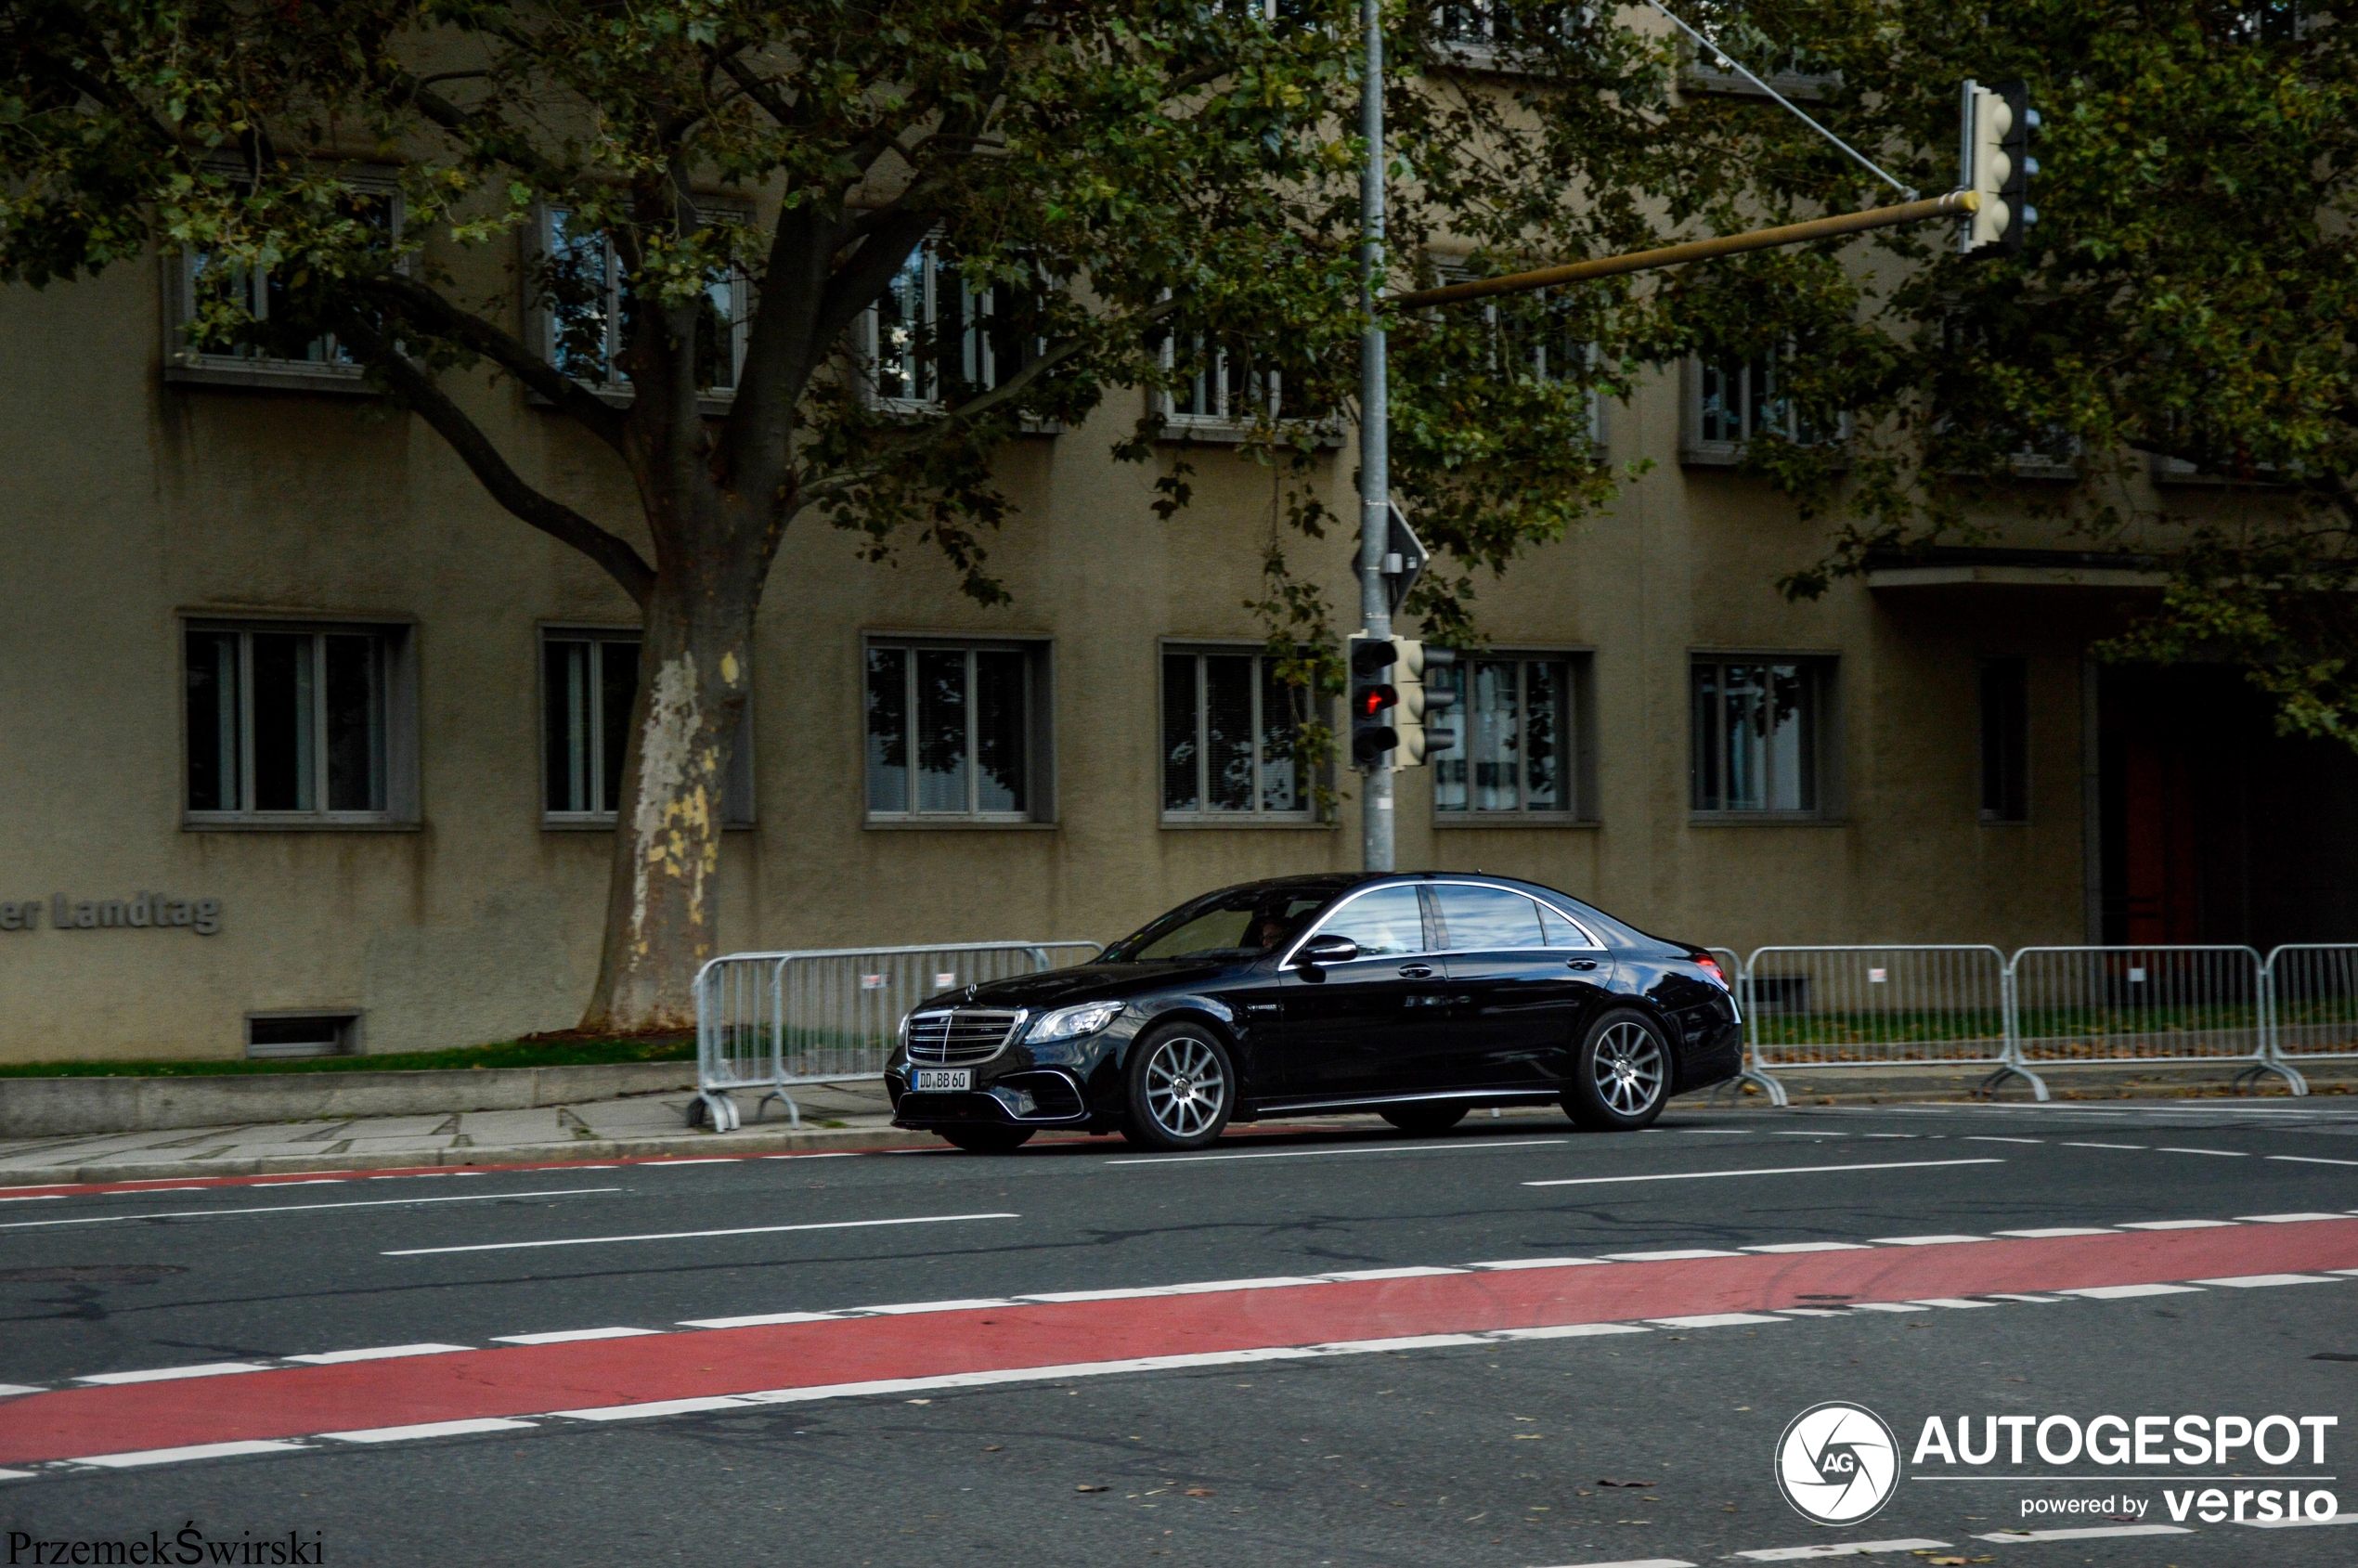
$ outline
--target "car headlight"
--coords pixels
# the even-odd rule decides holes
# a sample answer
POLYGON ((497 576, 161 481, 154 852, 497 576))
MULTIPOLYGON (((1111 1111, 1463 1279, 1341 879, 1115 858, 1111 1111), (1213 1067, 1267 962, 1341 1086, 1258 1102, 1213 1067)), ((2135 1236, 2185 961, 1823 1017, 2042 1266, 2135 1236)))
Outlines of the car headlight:
POLYGON ((1125 1004, 1120 1002, 1099 1002, 1052 1011, 1043 1016, 1027 1033, 1027 1041, 1041 1043, 1078 1038, 1100 1030, 1120 1016, 1125 1004))

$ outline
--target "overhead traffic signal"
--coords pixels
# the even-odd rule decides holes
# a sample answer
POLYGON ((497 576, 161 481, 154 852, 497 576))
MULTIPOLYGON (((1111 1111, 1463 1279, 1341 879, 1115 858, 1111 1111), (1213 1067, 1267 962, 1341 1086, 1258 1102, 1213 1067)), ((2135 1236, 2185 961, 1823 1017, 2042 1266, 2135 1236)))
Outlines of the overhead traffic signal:
POLYGON ((1428 671, 1454 664, 1453 654, 1407 638, 1375 639, 1355 635, 1350 641, 1352 720, 1351 753, 1354 765, 1366 770, 1380 766, 1386 753, 1393 753, 1394 767, 1421 767, 1427 758, 1426 718, 1456 702, 1455 693, 1445 687, 1429 691, 1423 680, 1428 671))
POLYGON ((1979 202, 1960 226, 1960 252, 1968 255, 2019 255, 2038 214, 2028 201, 2028 180, 2040 171, 2029 150, 2029 135, 2041 123, 2038 111, 2029 106, 2028 84, 2018 80, 1985 86, 1968 78, 1963 85, 1961 159, 1963 188, 1974 192, 1979 202))

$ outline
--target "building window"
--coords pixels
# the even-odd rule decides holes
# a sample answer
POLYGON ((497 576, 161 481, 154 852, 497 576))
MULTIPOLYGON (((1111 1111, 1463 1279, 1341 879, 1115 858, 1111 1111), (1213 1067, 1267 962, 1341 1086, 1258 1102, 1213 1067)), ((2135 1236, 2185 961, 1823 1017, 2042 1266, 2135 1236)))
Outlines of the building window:
POLYGON ((925 640, 871 639, 866 650, 865 706, 867 812, 871 823, 900 824, 1046 821, 1051 814, 1046 761, 1047 670, 1044 645, 1009 642, 962 644, 925 640))
POLYGON ((246 1056, 251 1059, 304 1058, 358 1054, 360 1016, 346 1012, 321 1014, 266 1014, 247 1017, 246 1056))
POLYGON ((1260 366, 1248 343, 1215 334, 1195 334, 1183 341, 1166 341, 1162 351, 1164 367, 1179 373, 1176 383, 1161 395, 1160 406, 1166 427, 1192 434, 1237 433, 1278 418, 1282 410, 1282 377, 1276 369, 1260 366))
POLYGON ((1796 658, 1697 658, 1691 665, 1692 737, 1692 810, 1699 813, 1746 813, 1816 816, 1821 810, 1826 696, 1831 676, 1831 661, 1796 658))
POLYGON ((187 814, 191 825, 367 826, 411 818, 403 629, 378 626, 227 626, 197 622, 186 629, 187 814))
POLYGON ((1166 823, 1311 821, 1315 809, 1313 783, 1297 754, 1309 693, 1277 680, 1275 661, 1262 654, 1237 649, 1166 649, 1162 655, 1161 811, 1166 823))
POLYGON ((1743 0, 1702 0, 1689 13, 1696 27, 1717 46, 1699 49, 1687 43, 1688 58, 1680 84, 1689 91, 1762 96, 1760 88, 1731 64, 1731 57, 1786 97, 1818 98, 1842 79, 1822 58, 1805 47, 1779 40, 1751 19, 1743 0))
POLYGON ((1730 465, 1741 463, 1746 445, 1756 435, 1772 434, 1796 445, 1809 446, 1844 438, 1847 434, 1847 416, 1841 417, 1830 426, 1805 414, 1786 390, 1786 364, 1794 356, 1786 350, 1753 356, 1716 356, 1688 362, 1685 432, 1682 457, 1689 464, 1730 465))
POLYGON ((1018 300, 1004 286, 968 287, 956 260, 937 238, 930 238, 911 253, 863 320, 862 331, 874 397, 886 407, 904 411, 930 411, 995 387, 1036 355, 1040 345, 1006 325, 1021 313, 1018 300))
POLYGON ((2028 713, 2026 661, 2018 658, 1994 658, 1982 661, 1979 667, 1980 762, 1980 820, 1991 823, 2022 823, 2028 819, 2028 713))
POLYGON ((1428 675, 1428 684, 1445 683, 1457 698, 1428 733, 1435 808, 1443 823, 1497 823, 1521 818, 1562 822, 1585 818, 1587 668, 1586 654, 1462 655, 1457 664, 1428 675))
MULTIPOLYGON (((641 634, 635 629, 566 628, 547 628, 542 634, 544 823, 553 827, 612 827, 616 821, 641 664, 641 634)), ((742 719, 730 744, 723 786, 723 824, 728 827, 749 827, 755 820, 754 762, 750 723, 742 719)))
MULTIPOLYGON (((168 253, 166 379, 173 381, 364 392, 363 369, 333 335, 313 332, 291 312, 287 283, 296 264, 240 263, 200 249, 168 253)), ((355 169, 343 175, 345 214, 378 233, 389 257, 400 242, 403 214, 398 188, 390 173, 355 169)))
MULTIPOLYGON (((608 233, 590 226, 569 208, 545 205, 539 210, 535 288, 536 317, 543 356, 563 374, 618 399, 630 395, 629 376, 619 365, 628 331, 628 280, 619 253, 608 233)), ((696 373, 700 389, 709 397, 732 395, 742 369, 751 315, 751 282, 733 266, 710 277, 698 317, 696 373)), ((743 222, 749 214, 724 205, 701 205, 707 222, 743 222)))

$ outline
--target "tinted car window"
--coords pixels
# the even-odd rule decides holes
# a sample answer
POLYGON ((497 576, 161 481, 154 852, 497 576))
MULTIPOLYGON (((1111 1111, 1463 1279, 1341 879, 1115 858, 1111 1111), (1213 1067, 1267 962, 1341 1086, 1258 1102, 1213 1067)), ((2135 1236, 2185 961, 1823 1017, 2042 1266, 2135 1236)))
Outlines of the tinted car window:
POLYGON ((1588 949, 1597 945, 1585 932, 1553 909, 1543 904, 1539 906, 1542 931, 1548 946, 1588 949))
POLYGON ((1536 902, 1522 895, 1497 888, 1445 884, 1435 888, 1450 949, 1458 951, 1533 948, 1544 945, 1536 902))
POLYGON ((1346 936, 1358 945, 1363 956, 1393 956, 1422 952, 1425 947, 1419 900, 1414 887, 1397 886, 1375 889, 1349 902, 1319 927, 1321 933, 1346 936))
POLYGON ((1168 914, 1109 950, 1104 957, 1109 961, 1146 961, 1219 956, 1247 958, 1289 943, 1311 915, 1328 901, 1322 892, 1263 888, 1237 889, 1196 900, 1168 914))

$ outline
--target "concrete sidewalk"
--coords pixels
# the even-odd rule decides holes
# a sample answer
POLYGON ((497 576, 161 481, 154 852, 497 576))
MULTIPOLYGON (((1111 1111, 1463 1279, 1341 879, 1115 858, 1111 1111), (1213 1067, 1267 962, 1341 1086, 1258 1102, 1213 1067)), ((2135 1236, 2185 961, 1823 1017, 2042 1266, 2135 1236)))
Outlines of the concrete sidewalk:
POLYGON ((774 1103, 755 1122, 750 1095, 739 1096, 745 1127, 726 1135, 690 1129, 685 1119, 693 1093, 681 1091, 513 1110, 276 1122, 0 1141, 0 1186, 402 1167, 568 1160, 706 1152, 774 1152, 810 1148, 860 1148, 922 1141, 922 1135, 892 1129, 881 1082, 797 1087, 793 1093, 803 1116, 799 1131, 774 1103))

